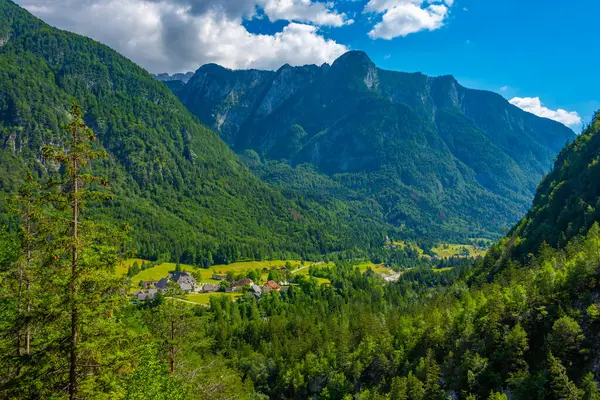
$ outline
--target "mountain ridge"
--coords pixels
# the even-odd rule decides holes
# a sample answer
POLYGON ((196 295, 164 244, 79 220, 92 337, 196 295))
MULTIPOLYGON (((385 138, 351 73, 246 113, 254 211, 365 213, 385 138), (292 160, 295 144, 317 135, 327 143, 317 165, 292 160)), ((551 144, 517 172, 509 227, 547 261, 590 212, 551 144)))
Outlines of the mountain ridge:
MULTIPOLYGON (((378 202, 385 210, 386 222, 418 231, 425 225, 434 224, 450 235, 463 236, 465 223, 477 232, 499 236, 503 226, 510 226, 524 215, 533 196, 537 183, 550 168, 553 158, 567 141, 576 137, 570 129, 554 121, 540 118, 519 109, 495 93, 464 88, 450 75, 430 77, 420 73, 407 73, 378 69, 364 51, 349 51, 329 65, 283 66, 275 71, 247 70, 231 70, 214 64, 200 67, 189 82, 175 92, 188 109, 219 134, 228 145, 239 154, 254 150, 262 162, 272 161, 285 162, 293 168, 306 164, 316 166, 316 174, 327 177, 378 202), (366 174, 360 181, 380 181, 380 188, 364 188, 356 181, 358 174, 366 174), (464 210, 474 200, 476 210, 464 210), (413 218, 412 212, 423 215, 413 218), (390 192, 382 196, 380 190, 390 192)), ((253 171, 270 176, 269 172, 254 162, 253 171)), ((267 181, 286 188, 282 182, 267 181)))
POLYGON ((157 81, 146 71, 108 47, 85 37, 53 28, 8 0, 0 0, 0 34, 8 39, 0 49, 0 163, 3 172, 0 188, 4 194, 15 193, 28 168, 43 181, 54 172, 41 157, 41 146, 47 144, 60 145, 66 141, 61 127, 68 119, 66 111, 74 100, 85 110, 85 120, 98 136, 97 145, 108 152, 108 160, 95 167, 109 179, 119 200, 114 203, 97 205, 95 216, 113 224, 133 226, 132 245, 141 256, 199 264, 268 257, 276 254, 280 256, 309 257, 331 252, 368 247, 383 240, 385 226, 369 224, 369 234, 352 227, 346 222, 353 219, 344 208, 333 202, 317 204, 296 196, 287 196, 258 180, 218 137, 195 118, 164 85, 157 81))

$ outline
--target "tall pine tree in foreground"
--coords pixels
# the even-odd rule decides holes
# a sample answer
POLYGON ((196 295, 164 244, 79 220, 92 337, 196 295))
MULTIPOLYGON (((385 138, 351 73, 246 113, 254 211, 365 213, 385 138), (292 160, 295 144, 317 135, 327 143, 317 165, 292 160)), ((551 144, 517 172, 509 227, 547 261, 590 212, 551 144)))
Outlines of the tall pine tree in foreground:
POLYGON ((48 251, 48 267, 57 272, 58 286, 63 297, 58 304, 60 317, 57 321, 60 326, 65 346, 62 354, 68 370, 67 386, 70 400, 81 397, 87 392, 110 391, 110 375, 106 372, 117 367, 115 358, 118 353, 112 343, 119 343, 119 327, 113 313, 122 305, 124 294, 118 278, 114 274, 114 268, 118 260, 117 250, 121 236, 111 228, 84 219, 84 212, 87 201, 102 201, 111 197, 105 191, 92 190, 93 186, 107 186, 106 179, 85 172, 91 161, 106 156, 105 152, 95 150, 91 144, 96 138, 92 130, 84 123, 81 110, 74 104, 71 111, 71 121, 65 126, 71 142, 68 150, 50 146, 44 147, 43 153, 46 160, 58 163, 64 171, 63 179, 59 184, 52 201, 59 214, 57 225, 61 230, 53 246, 54 251, 48 251))
POLYGON ((73 104, 66 129, 68 141, 64 147, 45 146, 42 151, 48 167, 61 171, 60 178, 51 180, 40 193, 34 196, 33 183, 26 185, 20 196, 23 210, 20 217, 22 228, 20 255, 14 256, 12 279, 4 279, 2 284, 18 288, 17 292, 3 291, 12 327, 6 331, 14 332, 14 357, 5 358, 3 368, 11 376, 1 381, 6 398, 85 398, 107 396, 111 398, 119 390, 119 376, 131 369, 128 358, 122 350, 127 337, 118 316, 126 297, 123 281, 114 274, 125 232, 87 219, 85 212, 87 203, 109 200, 111 194, 97 188, 109 185, 104 179, 89 173, 91 161, 104 157, 104 152, 95 150, 92 143, 95 139, 93 132, 83 121, 82 110, 73 104), (36 227, 35 239, 32 229, 36 227))

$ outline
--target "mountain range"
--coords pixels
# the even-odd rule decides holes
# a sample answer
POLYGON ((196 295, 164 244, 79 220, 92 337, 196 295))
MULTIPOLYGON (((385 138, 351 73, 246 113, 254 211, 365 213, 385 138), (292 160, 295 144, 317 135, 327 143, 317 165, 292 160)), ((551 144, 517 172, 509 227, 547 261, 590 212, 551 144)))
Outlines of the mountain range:
POLYGON ((451 77, 430 77, 378 69, 363 52, 351 51, 330 65, 294 67, 286 65, 275 71, 233 71, 211 63, 198 69, 186 84, 184 75, 159 75, 155 77, 106 46, 85 37, 53 28, 7 0, 0 1, 0 94, 0 188, 3 193, 15 193, 28 168, 42 180, 57 172, 40 157, 42 145, 63 143, 65 137, 61 129, 71 102, 76 101, 83 107, 87 124, 98 134, 98 146, 108 152, 108 160, 96 168, 108 177, 119 201, 93 208, 98 217, 134 227, 133 244, 145 258, 168 258, 196 264, 250 258, 301 256, 308 258, 331 252, 357 253, 381 246, 385 234, 397 239, 414 238, 425 242, 424 247, 438 240, 462 240, 475 237, 498 237, 503 227, 516 222, 526 211, 536 186, 562 145, 575 134, 563 125, 521 111, 496 94, 465 89, 451 77), (169 89, 155 79, 167 79, 169 89))
POLYGON ((193 77, 194 73, 192 72, 189 72, 185 73, 176 73, 171 75, 166 73, 154 74, 152 74, 153 77, 158 80, 163 82, 167 82, 180 81, 185 84, 186 83, 193 77))
MULTIPOLYGON (((433 78, 378 69, 363 52, 349 52, 328 66, 283 67, 277 71, 233 71, 213 64, 201 67, 187 83, 176 79, 163 82, 101 43, 51 27, 8 0, 0 0, 0 385, 0 398, 21 399, 330 399, 600 400, 600 110, 579 137, 560 124, 525 113, 494 93, 466 89, 449 76, 433 78), (505 223, 514 227, 481 257, 426 258, 414 244, 497 236, 505 223), (64 123, 75 122, 67 111, 74 101, 85 111, 85 124, 97 134, 96 140, 70 141, 64 123), (114 201, 86 201, 76 182, 114 194, 114 201), (189 282, 213 281, 186 294, 174 280, 179 274, 189 282), (76 161, 92 156, 89 146, 108 155, 85 166, 76 161), (57 149, 53 163, 41 155, 45 144, 57 149), (120 261, 134 247, 142 259, 120 261), (118 229, 129 230, 130 242, 122 241, 118 229), (170 281, 165 291, 157 291, 157 280, 170 281), (199 268, 241 260, 254 262, 199 268), (95 181, 87 172, 109 179, 95 181), (46 186, 55 177, 63 182, 46 186)), ((444 242, 439 249, 455 248, 467 256, 468 247, 444 242)))
POLYGON ((45 144, 62 145, 67 135, 62 129, 72 102, 77 102, 85 112, 85 122, 97 133, 97 148, 107 150, 108 159, 96 167, 99 173, 107 177, 118 200, 93 207, 91 211, 107 222, 133 227, 132 245, 142 257, 180 260, 188 263, 227 262, 242 258, 287 257, 307 257, 356 248, 364 249, 382 243, 386 228, 372 217, 350 213, 347 206, 334 200, 318 203, 274 189, 263 183, 244 165, 218 136, 195 118, 164 85, 156 80, 146 71, 108 47, 88 38, 53 28, 8 0, 0 0, 0 171, 0 192, 13 195, 22 183, 29 168, 41 181, 56 173, 55 167, 42 159, 41 148, 45 144))
POLYGON ((558 151, 575 136, 572 130, 557 122, 535 116, 516 107, 496 93, 468 89, 462 86, 451 76, 429 77, 420 73, 405 73, 378 69, 363 51, 349 51, 330 64, 295 67, 286 64, 276 71, 232 70, 213 64, 201 66, 187 84, 170 82, 170 87, 190 111, 216 132, 266 182, 301 195, 369 203, 373 212, 382 215, 385 222, 399 228, 405 235, 461 240, 468 236, 497 237, 505 227, 511 225, 524 215, 530 204, 538 182, 549 170, 558 151))

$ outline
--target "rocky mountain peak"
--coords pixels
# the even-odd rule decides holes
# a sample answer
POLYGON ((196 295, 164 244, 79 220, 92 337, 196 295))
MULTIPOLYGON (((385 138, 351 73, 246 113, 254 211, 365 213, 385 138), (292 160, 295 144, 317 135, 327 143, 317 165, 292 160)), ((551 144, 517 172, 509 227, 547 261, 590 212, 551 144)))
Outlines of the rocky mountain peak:
POLYGON ((369 57, 364 51, 359 51, 353 50, 345 53, 339 57, 335 60, 332 66, 337 66, 346 65, 344 66, 353 65, 368 65, 373 63, 369 57))

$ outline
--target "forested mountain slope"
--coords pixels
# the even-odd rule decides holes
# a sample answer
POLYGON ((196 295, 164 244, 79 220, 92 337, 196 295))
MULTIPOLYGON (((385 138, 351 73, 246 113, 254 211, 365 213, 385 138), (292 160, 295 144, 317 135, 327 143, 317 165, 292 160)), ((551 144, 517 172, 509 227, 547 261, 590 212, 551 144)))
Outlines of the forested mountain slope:
POLYGON ((597 113, 595 118, 588 128, 558 155, 552 172, 547 175, 539 185, 532 207, 527 216, 512 232, 510 236, 519 237, 523 239, 519 249, 522 253, 536 251, 543 241, 554 247, 563 247, 575 236, 586 233, 593 223, 600 220, 600 113, 597 113))
POLYGON ((384 226, 349 212, 346 205, 333 201, 319 204, 293 196, 286 197, 258 180, 213 132, 197 121, 168 89, 144 70, 109 48, 90 39, 51 27, 8 0, 0 0, 0 189, 5 193, 14 191, 24 179, 26 167, 44 178, 56 168, 42 160, 41 147, 45 144, 60 144, 65 139, 61 127, 67 119, 67 111, 72 101, 77 101, 85 112, 85 120, 98 136, 98 147, 108 150, 109 159, 99 167, 108 178, 119 201, 93 210, 98 215, 117 224, 133 226, 133 246, 145 257, 160 257, 200 264, 213 258, 221 262, 247 257, 293 254, 307 256, 354 248, 364 248, 383 242, 384 226))
MULTIPOLYGON (((257 296, 245 289, 234 303, 226 296, 212 297, 207 308, 179 301, 183 296, 174 289, 141 304, 128 304, 108 315, 103 308, 90 307, 82 335, 85 344, 79 353, 87 359, 117 361, 101 364, 80 363, 80 392, 86 398, 219 399, 440 400, 452 399, 469 400, 600 400, 598 381, 600 374, 600 229, 595 219, 585 234, 574 236, 560 249, 544 246, 521 259, 512 252, 529 237, 508 236, 492 249, 485 259, 441 261, 437 269, 419 267, 403 271, 397 282, 388 282, 369 268, 366 272, 347 263, 313 265, 304 273, 288 274, 294 284, 279 292, 275 290, 257 296), (316 277, 330 281, 321 285, 316 277)), ((45 244, 62 244, 52 235, 35 240, 34 257, 27 269, 35 278, 26 296, 33 300, 33 312, 23 312, 20 290, 26 247, 11 231, 0 234, 0 335, 0 393, 8 398, 65 398, 67 372, 63 334, 68 336, 70 303, 55 300, 63 297, 70 280, 47 279, 70 270, 68 256, 52 269, 41 263, 50 255, 69 251, 45 244), (18 334, 31 326, 33 351, 20 356, 18 334)), ((600 127, 596 120, 578 146, 572 144, 563 153, 573 162, 588 165, 596 157, 591 146, 581 159, 576 150, 592 145, 600 127)), ((83 285, 80 290, 105 304, 114 300, 105 294, 126 295, 116 283, 112 291, 100 291, 104 286, 83 285)), ((589 185, 570 192, 573 199, 588 195, 589 185)), ((101 268, 113 272, 93 257, 84 269, 101 268)), ((91 257, 100 250, 92 246, 86 250, 91 257)), ((79 304, 95 301, 82 296, 79 304)), ((553 202, 540 200, 539 207, 553 202)))
POLYGON ((313 268, 310 275, 328 278, 332 284, 319 286, 313 281, 298 280, 289 293, 257 300, 250 297, 235 303, 214 300, 207 314, 212 321, 206 334, 215 341, 214 352, 225 356, 245 379, 251 379, 256 390, 271 398, 296 399, 431 400, 453 399, 470 400, 565 400, 600 400, 598 381, 600 374, 600 218, 580 208, 571 209, 581 201, 596 203, 599 194, 592 176, 599 148, 600 121, 598 117, 588 130, 562 152, 553 171, 539 189, 535 205, 527 219, 490 251, 486 257, 470 266, 465 263, 441 270, 416 268, 404 272, 397 283, 385 284, 372 270, 363 274, 347 265, 338 264, 335 268, 313 268), (557 224, 532 237, 527 227, 541 226, 546 220, 555 221, 563 211, 570 213, 573 225, 585 219, 588 225, 577 229, 557 224), (515 249, 531 240, 551 242, 554 236, 569 242, 558 247, 543 246, 522 258, 515 249), (545 182, 559 179, 572 189, 559 201, 545 195, 545 182), (549 210, 542 220, 540 209, 549 210))
POLYGON ((321 193, 345 200, 352 198, 368 198, 381 209, 387 222, 425 236, 438 235, 442 238, 498 235, 503 225, 511 225, 525 213, 540 179, 549 170, 554 156, 575 133, 557 122, 534 116, 511 105, 498 94, 466 89, 450 76, 431 78, 419 73, 405 73, 381 70, 363 52, 353 51, 342 56, 331 65, 295 67, 285 65, 277 71, 244 70, 234 71, 212 64, 202 66, 184 87, 175 87, 174 91, 189 109, 212 128, 236 151, 250 156, 252 168, 267 181, 305 193, 321 193), (347 191, 342 195, 331 186, 341 186, 347 191))

